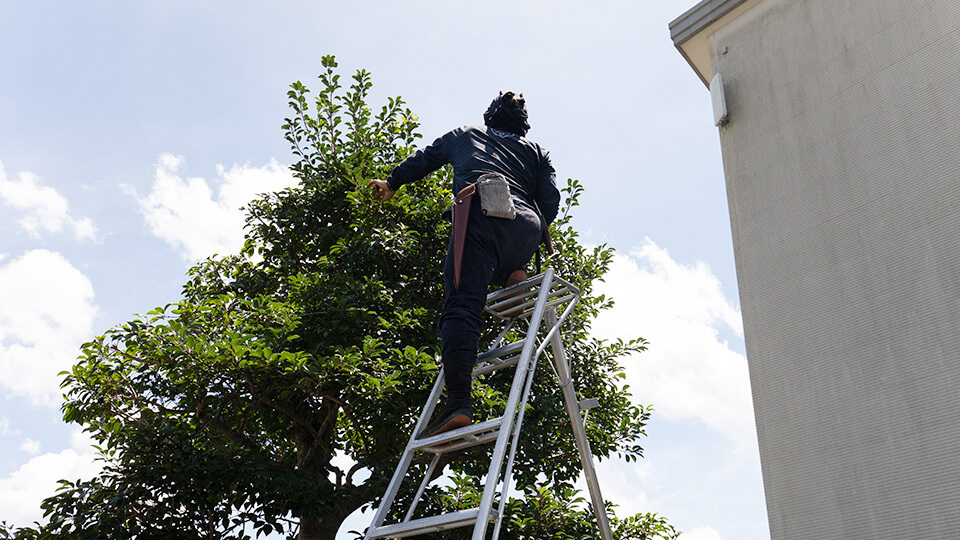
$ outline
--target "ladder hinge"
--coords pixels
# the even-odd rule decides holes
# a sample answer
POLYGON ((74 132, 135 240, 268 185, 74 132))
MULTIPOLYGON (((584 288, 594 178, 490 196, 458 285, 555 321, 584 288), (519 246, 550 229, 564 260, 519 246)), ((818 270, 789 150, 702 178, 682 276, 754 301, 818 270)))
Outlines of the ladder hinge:
POLYGON ((599 406, 599 398, 590 398, 579 401, 579 407, 580 411, 586 411, 599 406))

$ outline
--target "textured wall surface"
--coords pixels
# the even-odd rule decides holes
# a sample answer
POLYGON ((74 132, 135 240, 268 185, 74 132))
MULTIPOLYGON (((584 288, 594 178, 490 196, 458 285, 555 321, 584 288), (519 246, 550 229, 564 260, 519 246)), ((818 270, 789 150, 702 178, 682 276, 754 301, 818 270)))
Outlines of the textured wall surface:
POLYGON ((723 77, 731 123, 720 131, 772 539, 960 539, 960 3, 956 0, 766 0, 710 36, 711 64, 723 77))

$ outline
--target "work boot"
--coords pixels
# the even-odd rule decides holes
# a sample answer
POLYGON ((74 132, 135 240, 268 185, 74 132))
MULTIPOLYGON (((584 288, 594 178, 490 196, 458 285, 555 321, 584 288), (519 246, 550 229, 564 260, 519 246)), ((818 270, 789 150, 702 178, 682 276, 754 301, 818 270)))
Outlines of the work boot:
POLYGON ((472 423, 472 410, 469 408, 461 408, 447 412, 446 408, 437 420, 426 427, 417 437, 422 439, 441 434, 454 429, 467 426, 472 423))
POLYGON ((425 438, 472 424, 472 411, 470 394, 472 381, 472 370, 476 360, 476 352, 469 350, 457 350, 444 354, 443 360, 445 383, 447 395, 446 403, 442 411, 435 421, 429 425, 419 434, 417 438, 425 438))
MULTIPOLYGON (((526 280, 527 276, 524 270, 520 269, 514 271, 509 275, 506 283, 506 287, 512 286, 526 280)), ((515 308, 523 303, 523 299, 516 299, 518 300, 505 304, 499 311, 503 313, 515 308)), ((528 291, 525 289, 520 289, 507 297, 507 299, 523 296, 528 291)), ((518 313, 512 315, 518 315, 518 313)))

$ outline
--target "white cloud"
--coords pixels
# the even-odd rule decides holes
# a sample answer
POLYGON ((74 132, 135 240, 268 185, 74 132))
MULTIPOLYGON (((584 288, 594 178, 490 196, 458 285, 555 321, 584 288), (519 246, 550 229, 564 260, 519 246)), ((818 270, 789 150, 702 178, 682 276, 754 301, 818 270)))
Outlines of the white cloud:
POLYGON ((721 535, 715 530, 709 527, 698 527, 688 532, 684 532, 678 537, 682 540, 722 540, 721 535))
POLYGON ((45 250, 34 250, 0 267, 0 388, 5 388, 14 394, 28 398, 32 403, 53 406, 60 405, 59 373, 74 364, 81 344, 92 337, 93 321, 97 314, 97 308, 93 303, 94 291, 90 280, 59 254, 45 250))
POLYGON ((96 475, 101 469, 100 463, 95 460, 95 450, 91 447, 92 441, 77 429, 71 436, 71 447, 58 453, 48 453, 34 457, 5 479, 0 479, 0 514, 9 525, 26 526, 36 521, 42 522, 43 514, 40 504, 42 500, 54 494, 61 478, 73 481, 79 479, 88 479, 96 475))
POLYGON ((177 173, 184 165, 184 158, 168 154, 162 154, 156 167, 155 179, 150 194, 142 198, 134 194, 151 232, 179 250, 182 257, 188 260, 199 260, 214 254, 236 253, 242 247, 244 218, 241 208, 261 193, 277 191, 297 183, 289 169, 273 160, 263 167, 235 166, 228 170, 221 166, 217 166, 218 186, 216 195, 209 182, 202 178, 183 178, 177 173))
POLYGON ((10 423, 9 418, 4 416, 5 417, 0 417, 0 436, 14 435, 16 433, 10 429, 10 423))
POLYGON ((39 453, 41 449, 41 445, 39 442, 29 438, 26 438, 21 444, 20 449, 27 453, 31 455, 35 455, 39 453))
POLYGON ((97 230, 89 218, 74 218, 70 214, 68 201, 53 188, 43 185, 37 176, 28 172, 21 172, 17 181, 8 180, 4 168, 0 162, 0 196, 8 206, 22 210, 26 214, 19 221, 21 227, 34 237, 39 237, 42 232, 56 233, 62 231, 65 227, 70 228, 77 240, 95 240, 97 230))
POLYGON ((734 442, 738 451, 757 451, 756 435, 746 358, 719 338, 721 329, 730 329, 742 337, 742 320, 739 312, 724 295, 719 281, 705 264, 681 265, 649 239, 645 239, 644 243, 628 255, 616 255, 605 282, 597 289, 616 300, 616 307, 601 314, 594 325, 594 335, 609 339, 641 336, 650 341, 649 350, 625 361, 627 380, 637 400, 644 403, 652 403, 658 415, 671 420, 699 420, 734 442))
MULTIPOLYGON (((650 486, 651 464, 647 461, 629 463, 617 457, 613 457, 599 462, 594 458, 594 465, 602 497, 607 501, 615 503, 614 513, 621 519, 638 513, 651 511, 651 502, 645 489, 650 486)), ((575 485, 584 500, 590 502, 591 498, 585 474, 581 473, 575 485)))

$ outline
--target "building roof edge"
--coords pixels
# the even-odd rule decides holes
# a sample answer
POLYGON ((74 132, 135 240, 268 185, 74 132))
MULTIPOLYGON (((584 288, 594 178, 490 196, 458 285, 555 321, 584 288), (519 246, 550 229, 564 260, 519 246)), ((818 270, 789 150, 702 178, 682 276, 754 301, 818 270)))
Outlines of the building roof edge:
POLYGON ((678 48, 691 37, 729 13, 748 0, 702 0, 702 1, 672 21, 669 25, 672 40, 678 48))
POLYGON ((732 14, 739 8, 754 5, 758 0, 703 0, 674 20, 669 25, 672 40, 678 50, 704 84, 709 88, 712 72, 707 44, 708 42, 703 31, 728 16, 737 16, 732 14))

